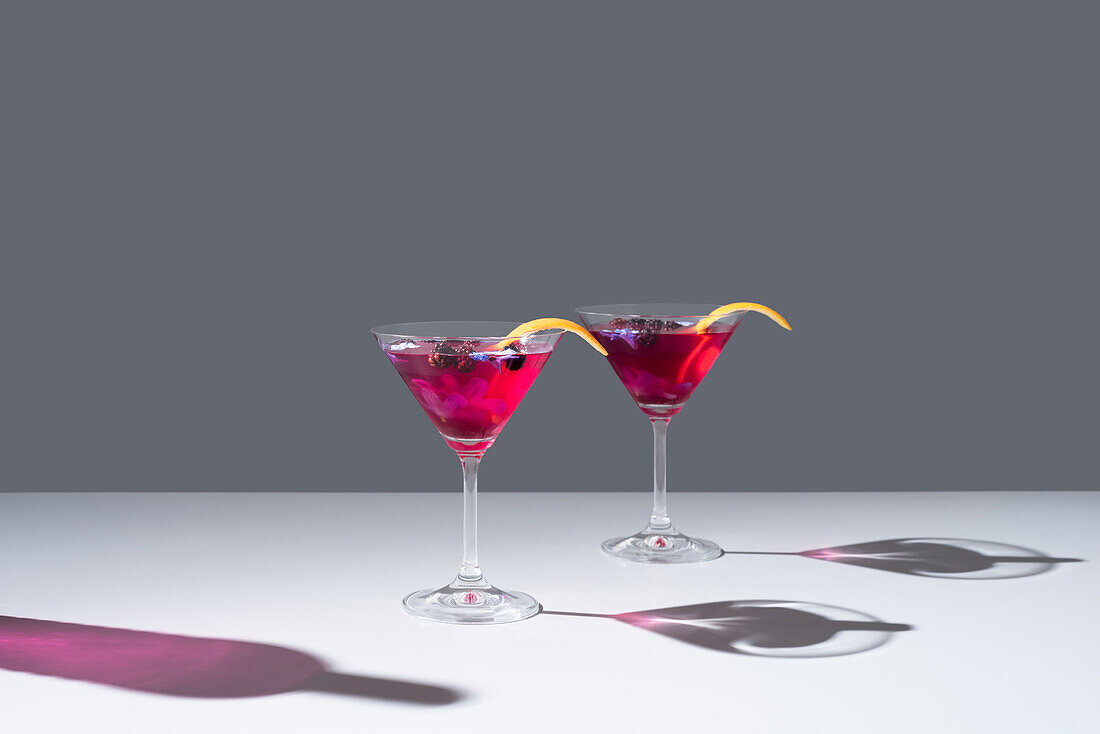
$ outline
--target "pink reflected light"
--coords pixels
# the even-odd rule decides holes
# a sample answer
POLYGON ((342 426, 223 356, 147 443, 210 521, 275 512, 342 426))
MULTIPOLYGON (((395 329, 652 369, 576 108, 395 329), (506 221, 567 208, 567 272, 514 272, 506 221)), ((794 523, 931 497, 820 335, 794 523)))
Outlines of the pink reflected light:
POLYGON ((260 696, 290 691, 324 670, 322 662, 312 656, 290 649, 257 643, 193 637, 0 616, 0 669, 92 682, 140 691, 190 697, 225 698, 260 696))
POLYGON ((829 549, 817 549, 819 550, 807 551, 801 555, 817 559, 830 560, 834 558, 842 557, 845 555, 829 549))

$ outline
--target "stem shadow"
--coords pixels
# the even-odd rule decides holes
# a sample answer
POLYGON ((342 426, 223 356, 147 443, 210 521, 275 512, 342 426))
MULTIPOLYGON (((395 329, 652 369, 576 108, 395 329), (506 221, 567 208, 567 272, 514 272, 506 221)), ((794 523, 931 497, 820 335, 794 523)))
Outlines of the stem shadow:
POLYGON ((808 602, 765 600, 721 601, 608 615, 554 610, 541 610, 547 615, 606 618, 624 623, 689 644, 728 653, 765 657, 810 658, 857 654, 884 645, 894 633, 914 629, 908 624, 888 623, 858 611, 808 602))
POLYGON ((1035 550, 1018 546, 979 540, 942 538, 898 538, 794 552, 738 551, 725 550, 722 555, 791 555, 897 573, 927 577, 961 579, 999 579, 1018 578, 1042 574, 1063 563, 1082 562, 1080 558, 1051 557, 1035 550))

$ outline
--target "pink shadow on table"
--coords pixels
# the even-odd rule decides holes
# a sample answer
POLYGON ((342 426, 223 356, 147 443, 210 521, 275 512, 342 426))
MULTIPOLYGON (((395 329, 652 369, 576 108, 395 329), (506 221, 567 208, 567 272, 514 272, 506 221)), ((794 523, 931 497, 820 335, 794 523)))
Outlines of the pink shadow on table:
POLYGON ((543 609, 540 614, 610 619, 696 646, 731 653, 761 657, 800 658, 841 656, 865 652, 884 645, 894 633, 913 629, 909 624, 888 623, 859 611, 809 602, 774 600, 730 600, 614 614, 603 614, 543 609))
POLYGON ((320 659, 300 651, 261 643, 195 637, 13 617, 0 616, 0 668, 66 679, 90 682, 141 692, 196 698, 239 698, 265 696, 298 691, 312 691, 427 705, 445 705, 462 699, 460 692, 434 685, 332 672, 320 659))
POLYGON ((795 555, 813 559, 903 574, 936 578, 977 580, 982 579, 1011 579, 1037 575, 1054 569, 1057 564, 1080 562, 1080 558, 1050 557, 1037 550, 996 542, 954 538, 898 538, 807 550, 799 552, 743 551, 724 551, 725 556, 752 555, 795 555))

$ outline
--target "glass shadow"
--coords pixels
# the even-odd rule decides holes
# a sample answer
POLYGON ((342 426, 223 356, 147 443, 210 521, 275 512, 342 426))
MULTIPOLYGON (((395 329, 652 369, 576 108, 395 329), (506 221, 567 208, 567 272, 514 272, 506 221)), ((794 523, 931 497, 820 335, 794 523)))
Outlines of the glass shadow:
POLYGON ((606 618, 618 621, 693 645, 729 653, 765 657, 804 658, 841 656, 865 652, 885 644, 895 632, 911 630, 911 625, 884 622, 870 615, 853 610, 808 602, 765 600, 721 601, 616 614, 597 614, 542 609, 542 614, 553 615, 606 618))
POLYGON ((447 705, 464 697, 456 690, 434 685, 333 672, 320 659, 298 650, 260 643, 195 637, 4 616, 0 616, 0 669, 96 683, 134 691, 193 698, 239 698, 265 696, 298 691, 312 691, 425 705, 447 705))
POLYGON ((1057 564, 1083 561, 1078 558, 1051 557, 1032 549, 988 541, 946 538, 898 538, 823 548, 798 552, 724 551, 723 555, 792 555, 898 573, 928 577, 975 580, 980 579, 1007 579, 1037 575, 1052 570, 1057 564))

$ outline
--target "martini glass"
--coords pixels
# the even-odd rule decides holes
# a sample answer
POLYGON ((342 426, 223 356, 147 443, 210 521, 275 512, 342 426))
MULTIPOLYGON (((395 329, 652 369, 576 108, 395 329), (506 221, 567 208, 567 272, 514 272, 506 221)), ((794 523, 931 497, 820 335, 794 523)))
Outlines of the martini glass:
POLYGON ((686 563, 712 560, 722 555, 722 549, 713 541, 685 536, 673 526, 667 510, 666 487, 666 437, 669 421, 679 413, 709 371, 734 332, 745 312, 732 313, 697 329, 697 325, 716 308, 718 304, 615 304, 577 309, 586 327, 608 352, 607 360, 641 410, 651 420, 654 436, 654 496, 651 516, 645 528, 634 535, 609 539, 600 546, 607 555, 641 563, 686 563))
POLYGON ((443 321, 385 325, 371 329, 379 344, 447 445, 457 453, 462 468, 464 501, 463 552, 458 574, 447 586, 414 592, 403 599, 404 610, 415 616, 435 621, 464 624, 491 624, 517 621, 538 614, 540 604, 528 594, 496 588, 484 580, 477 556, 477 471, 482 458, 518 406, 552 353, 563 332, 557 329, 511 339, 504 338, 519 322, 460 322, 443 321))

